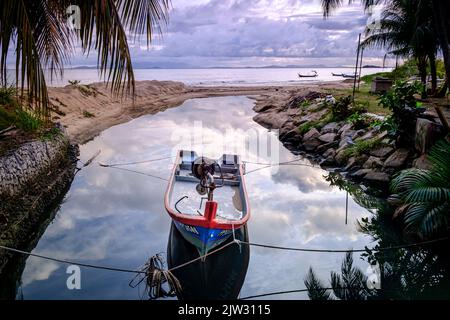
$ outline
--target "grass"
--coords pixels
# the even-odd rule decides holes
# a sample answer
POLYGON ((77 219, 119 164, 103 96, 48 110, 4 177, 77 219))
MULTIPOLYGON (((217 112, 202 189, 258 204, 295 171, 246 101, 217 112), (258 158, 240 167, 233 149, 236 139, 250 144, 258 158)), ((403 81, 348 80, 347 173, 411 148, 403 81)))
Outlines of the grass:
POLYGON ((379 146, 381 145, 381 140, 377 138, 371 138, 373 139, 363 140, 359 140, 355 142, 355 144, 347 148, 344 153, 346 159, 363 154, 367 153, 379 146))
POLYGON ((13 104, 15 101, 16 91, 15 87, 11 86, 1 86, 0 89, 0 105, 6 105, 13 104))
POLYGON ((307 133, 309 131, 314 128, 319 129, 323 127, 327 124, 333 121, 334 121, 332 114, 330 112, 326 114, 319 120, 315 121, 309 121, 304 123, 300 125, 298 129, 299 133, 303 135, 307 133))
MULTIPOLYGON (((360 90, 355 93, 355 103, 363 105, 367 108, 367 112, 385 116, 391 114, 390 110, 386 109, 379 105, 379 101, 380 95, 370 93, 370 86, 366 84, 360 86, 360 90)), ((341 88, 337 89, 327 90, 327 93, 331 93, 336 99, 345 97, 353 94, 353 88, 341 88)))
POLYGON ((44 141, 48 141, 52 140, 56 137, 62 134, 61 130, 55 127, 54 127, 49 130, 43 133, 40 137, 40 139, 44 141))
POLYGON ((44 126, 44 121, 30 111, 21 108, 17 100, 16 95, 16 89, 11 86, 2 86, 0 89, 0 130, 6 129, 12 126, 23 130, 27 132, 36 132, 44 126))

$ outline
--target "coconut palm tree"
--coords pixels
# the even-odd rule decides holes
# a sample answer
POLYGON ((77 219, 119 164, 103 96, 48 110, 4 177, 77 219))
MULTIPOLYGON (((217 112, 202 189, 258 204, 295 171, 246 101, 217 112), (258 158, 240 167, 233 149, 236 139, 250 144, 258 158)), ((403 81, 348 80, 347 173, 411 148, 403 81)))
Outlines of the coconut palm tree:
MULTIPOLYGON (((421 0, 418 9, 419 9, 418 13, 421 14, 420 9, 427 6, 431 8, 434 24, 434 28, 438 37, 439 46, 443 54, 446 73, 447 81, 447 85, 450 89, 450 83, 449 79, 450 75, 450 23, 450 4, 448 1, 436 0, 421 0)), ((324 16, 328 17, 333 10, 343 5, 344 1, 342 0, 321 0, 322 4, 324 16)), ((366 10, 370 8, 372 5, 376 5, 384 3, 392 3, 392 0, 360 0, 366 10)), ((353 0, 349 2, 354 2, 353 0)))
POLYGON ((429 61, 432 75, 432 92, 436 90, 437 81, 436 66, 437 40, 431 11, 431 7, 430 3, 419 0, 392 0, 385 8, 379 22, 379 29, 366 29, 366 39, 362 42, 363 47, 372 47, 385 48, 397 56, 413 57, 417 63, 422 83, 426 84, 427 80, 427 66, 429 61))
POLYGON ((450 206, 450 142, 446 140, 442 140, 435 145, 430 151, 428 157, 433 167, 429 170, 425 170, 414 168, 402 171, 395 177, 391 183, 391 188, 394 193, 390 201, 398 205, 395 216, 403 216, 405 231, 413 234, 423 239, 434 238, 449 234, 450 206))
POLYGON ((64 66, 78 46, 84 54, 89 54, 93 50, 97 51, 99 72, 110 82, 111 89, 117 93, 134 93, 135 80, 129 48, 127 34, 140 35, 145 33, 148 45, 155 30, 160 31, 162 26, 167 22, 168 14, 169 0, 3 0, 0 9, 0 69, 2 84, 7 82, 7 57, 15 57, 15 80, 21 88, 22 97, 26 88, 29 103, 34 106, 36 112, 41 116, 48 117, 48 93, 44 70, 49 69, 51 76, 62 75, 64 66), (67 9, 74 8, 79 24, 79 29, 69 28, 67 9))

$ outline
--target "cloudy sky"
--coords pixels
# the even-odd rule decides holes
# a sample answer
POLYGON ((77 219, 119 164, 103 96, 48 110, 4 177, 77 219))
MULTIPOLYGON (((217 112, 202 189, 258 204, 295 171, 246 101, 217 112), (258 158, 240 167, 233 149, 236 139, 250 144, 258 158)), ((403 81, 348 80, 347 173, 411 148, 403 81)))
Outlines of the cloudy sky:
MULTIPOLYGON (((170 14, 170 22, 161 39, 155 39, 149 50, 144 44, 132 43, 132 53, 135 67, 210 67, 215 66, 234 67, 278 65, 316 65, 337 66, 354 64, 358 33, 363 32, 368 19, 359 4, 345 5, 333 14, 331 18, 324 20, 319 0, 172 0, 172 8, 170 14)), ((379 51, 371 51, 366 54, 365 64, 375 63, 379 64, 384 53, 379 51)), ((88 59, 76 58, 71 61, 74 66, 95 64, 95 54, 88 59)))

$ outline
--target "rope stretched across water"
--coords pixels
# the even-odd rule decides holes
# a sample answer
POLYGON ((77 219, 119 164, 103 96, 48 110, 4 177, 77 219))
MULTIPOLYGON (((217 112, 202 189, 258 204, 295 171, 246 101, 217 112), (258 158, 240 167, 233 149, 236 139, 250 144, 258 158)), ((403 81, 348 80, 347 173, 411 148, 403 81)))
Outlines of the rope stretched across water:
MULTIPOLYGON (((305 252, 324 253, 344 253, 351 252, 356 253, 367 252, 368 248, 360 249, 322 249, 300 248, 286 247, 263 244, 241 241, 236 239, 214 250, 187 262, 169 269, 169 271, 173 271, 179 269, 195 262, 203 259, 220 251, 233 244, 244 245, 280 250, 305 252)), ((0 249, 25 255, 66 264, 82 266, 83 267, 113 271, 141 274, 146 272, 140 270, 136 270, 106 266, 81 263, 74 261, 56 258, 12 248, 6 246, 0 245, 0 249)), ((377 248, 372 250, 382 251, 404 249, 436 243, 450 239, 450 236, 438 239, 432 240, 410 244, 387 247, 377 248)))
POLYGON ((148 163, 156 162, 166 160, 177 158, 174 156, 167 156, 169 157, 158 158, 146 160, 132 162, 124 163, 109 164, 105 164, 99 163, 100 166, 105 167, 116 167, 134 165, 148 163))

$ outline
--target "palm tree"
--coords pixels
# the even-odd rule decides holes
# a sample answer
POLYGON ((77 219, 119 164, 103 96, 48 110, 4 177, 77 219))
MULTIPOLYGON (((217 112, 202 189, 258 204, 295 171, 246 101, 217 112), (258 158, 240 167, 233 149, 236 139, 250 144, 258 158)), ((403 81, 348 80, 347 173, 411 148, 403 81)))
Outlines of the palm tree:
POLYGON ((433 94, 436 89, 437 82, 436 65, 437 40, 433 25, 431 7, 428 3, 421 0, 392 0, 385 8, 382 15, 379 29, 367 29, 366 33, 367 37, 362 43, 363 47, 373 47, 386 48, 397 56, 412 57, 416 60, 422 83, 426 84, 427 80, 427 65, 429 61, 432 75, 432 88, 433 94))
POLYGON ((411 233, 423 239, 428 239, 433 237, 437 237, 449 234, 450 204, 450 166, 449 162, 450 156, 450 142, 446 140, 439 141, 430 151, 428 157, 432 165, 431 170, 425 170, 413 168, 402 171, 395 177, 391 183, 391 188, 394 193, 390 201, 399 205, 395 215, 404 217, 404 225, 406 233, 411 233))
POLYGON ((311 267, 304 281, 305 286, 308 290, 308 295, 311 300, 333 300, 335 297, 341 300, 366 300, 375 295, 375 291, 371 290, 367 288, 367 278, 361 270, 353 266, 353 257, 351 252, 347 252, 341 266, 341 274, 331 271, 331 281, 330 279, 331 288, 326 288, 317 277, 311 267), (332 290, 334 296, 330 295, 332 290))
MULTIPOLYGON (((449 79, 450 75, 450 45, 449 41, 450 31, 450 23, 448 18, 450 17, 450 5, 448 1, 436 0, 421 0, 418 9, 429 6, 433 16, 434 25, 439 41, 439 46, 443 54, 446 73, 447 80, 446 82, 448 87, 450 88, 450 83, 449 79)), ((344 1, 340 0, 321 0, 323 9, 324 16, 328 17, 333 10, 343 5, 344 1)), ((373 5, 377 5, 383 3, 393 3, 389 0, 360 0, 366 10, 370 8, 373 5)), ((353 3, 353 0, 349 1, 353 3)))
POLYGON ((0 70, 2 83, 6 83, 7 77, 7 58, 11 49, 15 48, 16 84, 20 84, 22 96, 24 96, 24 89, 28 89, 28 102, 33 105, 37 114, 46 118, 49 114, 48 105, 48 94, 46 80, 44 75, 45 69, 49 69, 51 76, 62 75, 64 66, 68 61, 78 42, 84 54, 89 54, 91 50, 97 50, 97 62, 101 74, 110 82, 111 90, 116 93, 134 93, 135 80, 130 53, 128 45, 127 31, 135 35, 146 34, 148 44, 155 30, 161 31, 161 26, 167 22, 168 16, 169 0, 7 0, 3 0, 0 9, 0 70), (80 15, 80 21, 79 30, 73 30, 67 25, 68 15, 66 11, 69 6, 78 6, 80 15))

